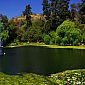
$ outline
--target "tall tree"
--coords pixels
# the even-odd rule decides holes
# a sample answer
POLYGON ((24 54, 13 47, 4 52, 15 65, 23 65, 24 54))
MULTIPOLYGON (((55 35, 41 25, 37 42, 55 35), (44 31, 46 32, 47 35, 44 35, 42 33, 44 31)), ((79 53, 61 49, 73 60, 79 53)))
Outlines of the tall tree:
POLYGON ((44 28, 43 26, 44 31, 46 34, 49 33, 50 29, 50 14, 51 16, 50 4, 48 0, 43 0, 43 4, 42 2, 43 8, 43 14, 45 18, 45 19, 44 28))
POLYGON ((82 1, 79 12, 80 12, 81 18, 80 19, 82 24, 85 24, 85 0, 82 0, 82 1))
POLYGON ((59 15, 61 19, 62 17, 62 21, 63 21, 69 18, 70 11, 69 10, 69 1, 71 0, 60 0, 59 3, 59 11, 60 15, 59 15))
POLYGON ((26 18, 27 23, 26 23, 28 28, 29 27, 32 25, 31 18, 31 13, 32 15, 30 4, 26 6, 25 11, 23 11, 23 15, 27 17, 26 18))
POLYGON ((50 16, 50 5, 48 1, 49 0, 43 0, 43 4, 42 2, 43 8, 43 15, 45 16, 46 20, 48 20, 50 16))
POLYGON ((69 18, 70 13, 68 7, 69 9, 69 1, 71 0, 50 0, 51 2, 51 14, 52 18, 51 16, 52 22, 52 28, 54 28, 54 31, 58 25, 59 25, 65 20, 69 18))
POLYGON ((58 1, 56 0, 50 0, 51 2, 50 8, 51 10, 51 29, 56 30, 56 28, 58 25, 58 19, 59 21, 58 12, 58 1))
POLYGON ((79 11, 80 3, 74 3, 72 4, 71 4, 70 17, 71 20, 74 21, 79 22, 80 16, 79 11))

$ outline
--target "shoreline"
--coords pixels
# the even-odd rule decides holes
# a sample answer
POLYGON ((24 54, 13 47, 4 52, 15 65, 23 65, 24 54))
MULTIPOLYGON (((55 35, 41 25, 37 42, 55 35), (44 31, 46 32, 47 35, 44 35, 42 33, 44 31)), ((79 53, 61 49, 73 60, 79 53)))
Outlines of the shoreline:
POLYGON ((81 46, 64 46, 52 45, 47 45, 43 43, 20 43, 22 44, 14 45, 10 45, 2 48, 13 48, 18 47, 31 46, 44 47, 51 48, 55 48, 53 49, 58 48, 63 48, 76 49, 85 49, 85 46, 79 45, 81 46))

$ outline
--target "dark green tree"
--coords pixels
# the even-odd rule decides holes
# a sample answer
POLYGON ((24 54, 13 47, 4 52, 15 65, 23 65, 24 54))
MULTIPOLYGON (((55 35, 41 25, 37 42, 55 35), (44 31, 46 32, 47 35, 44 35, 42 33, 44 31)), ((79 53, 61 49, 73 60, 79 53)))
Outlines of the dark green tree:
POLYGON ((28 23, 26 23, 28 28, 29 27, 32 25, 31 18, 31 13, 32 15, 30 4, 26 6, 25 11, 23 11, 23 14, 26 18, 26 22, 28 23))
POLYGON ((71 8, 70 15, 70 19, 73 21, 80 22, 80 16, 79 11, 80 3, 73 3, 72 5, 71 3, 71 8))
POLYGON ((69 18, 70 13, 69 8, 69 4, 70 0, 59 0, 59 4, 58 2, 59 6, 59 16, 62 22, 65 20, 69 18))
POLYGON ((59 14, 58 11, 58 1, 56 0, 50 0, 51 2, 50 8, 51 10, 51 21, 50 19, 51 23, 51 29, 54 30, 55 30, 58 25, 59 18, 58 15, 59 14))
POLYGON ((70 16, 72 21, 74 21, 76 10, 76 4, 74 3, 75 4, 71 4, 71 16, 70 16))
POLYGON ((71 0, 50 0, 51 2, 51 8, 50 6, 51 10, 51 16, 52 26, 51 24, 52 27, 51 28, 55 30, 58 25, 59 25, 65 20, 69 18, 70 12, 68 8, 69 8, 69 1, 71 0))
POLYGON ((50 16, 51 12, 50 11, 50 5, 48 1, 49 0, 43 0, 43 4, 42 2, 43 8, 43 15, 45 16, 46 20, 48 20, 50 16))
POLYGON ((43 4, 42 2, 43 8, 43 15, 45 19, 44 28, 43 26, 44 32, 44 33, 48 34, 50 30, 51 25, 49 24, 51 24, 50 21, 51 10, 50 9, 50 4, 48 0, 43 0, 43 4))
POLYGON ((1 22, 3 23, 4 29, 5 31, 7 29, 8 25, 8 20, 7 16, 3 15, 2 14, 2 18, 1 22))
POLYGON ((80 0, 82 1, 79 12, 80 12, 81 18, 80 19, 82 24, 85 24, 85 0, 80 0))
POLYGON ((13 39, 16 39, 17 37, 16 29, 18 28, 14 25, 13 24, 9 24, 8 31, 9 29, 9 34, 8 32, 9 37, 8 41, 9 43, 15 40, 13 39))

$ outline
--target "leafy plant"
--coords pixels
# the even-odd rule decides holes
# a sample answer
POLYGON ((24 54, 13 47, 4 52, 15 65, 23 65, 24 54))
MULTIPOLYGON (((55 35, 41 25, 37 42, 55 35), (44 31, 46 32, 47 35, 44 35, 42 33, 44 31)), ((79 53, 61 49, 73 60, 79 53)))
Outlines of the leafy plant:
POLYGON ((51 43, 50 42, 51 37, 49 35, 45 35, 44 38, 45 45, 46 43, 47 45, 51 43))
POLYGON ((63 45, 76 45, 81 42, 81 30, 79 28, 75 28, 77 27, 74 22, 72 22, 68 20, 65 21, 59 26, 58 27, 56 30, 56 36, 62 37, 60 38, 62 39, 61 42, 62 40, 61 45, 63 42, 63 45))

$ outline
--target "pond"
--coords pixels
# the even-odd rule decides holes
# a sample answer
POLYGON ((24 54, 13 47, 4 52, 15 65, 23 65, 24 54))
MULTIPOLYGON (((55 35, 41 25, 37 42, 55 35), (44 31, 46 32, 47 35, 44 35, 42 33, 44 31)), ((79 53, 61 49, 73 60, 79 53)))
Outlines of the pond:
POLYGON ((58 49, 42 47, 36 47, 31 46, 27 47, 23 47, 9 48, 5 48, 4 47, 3 52, 6 53, 1 56, 0 54, 0 72, 3 72, 9 74, 15 74, 24 73, 26 72, 39 74, 46 75, 52 74, 63 71, 73 69, 85 69, 85 50, 71 49, 58 49))

